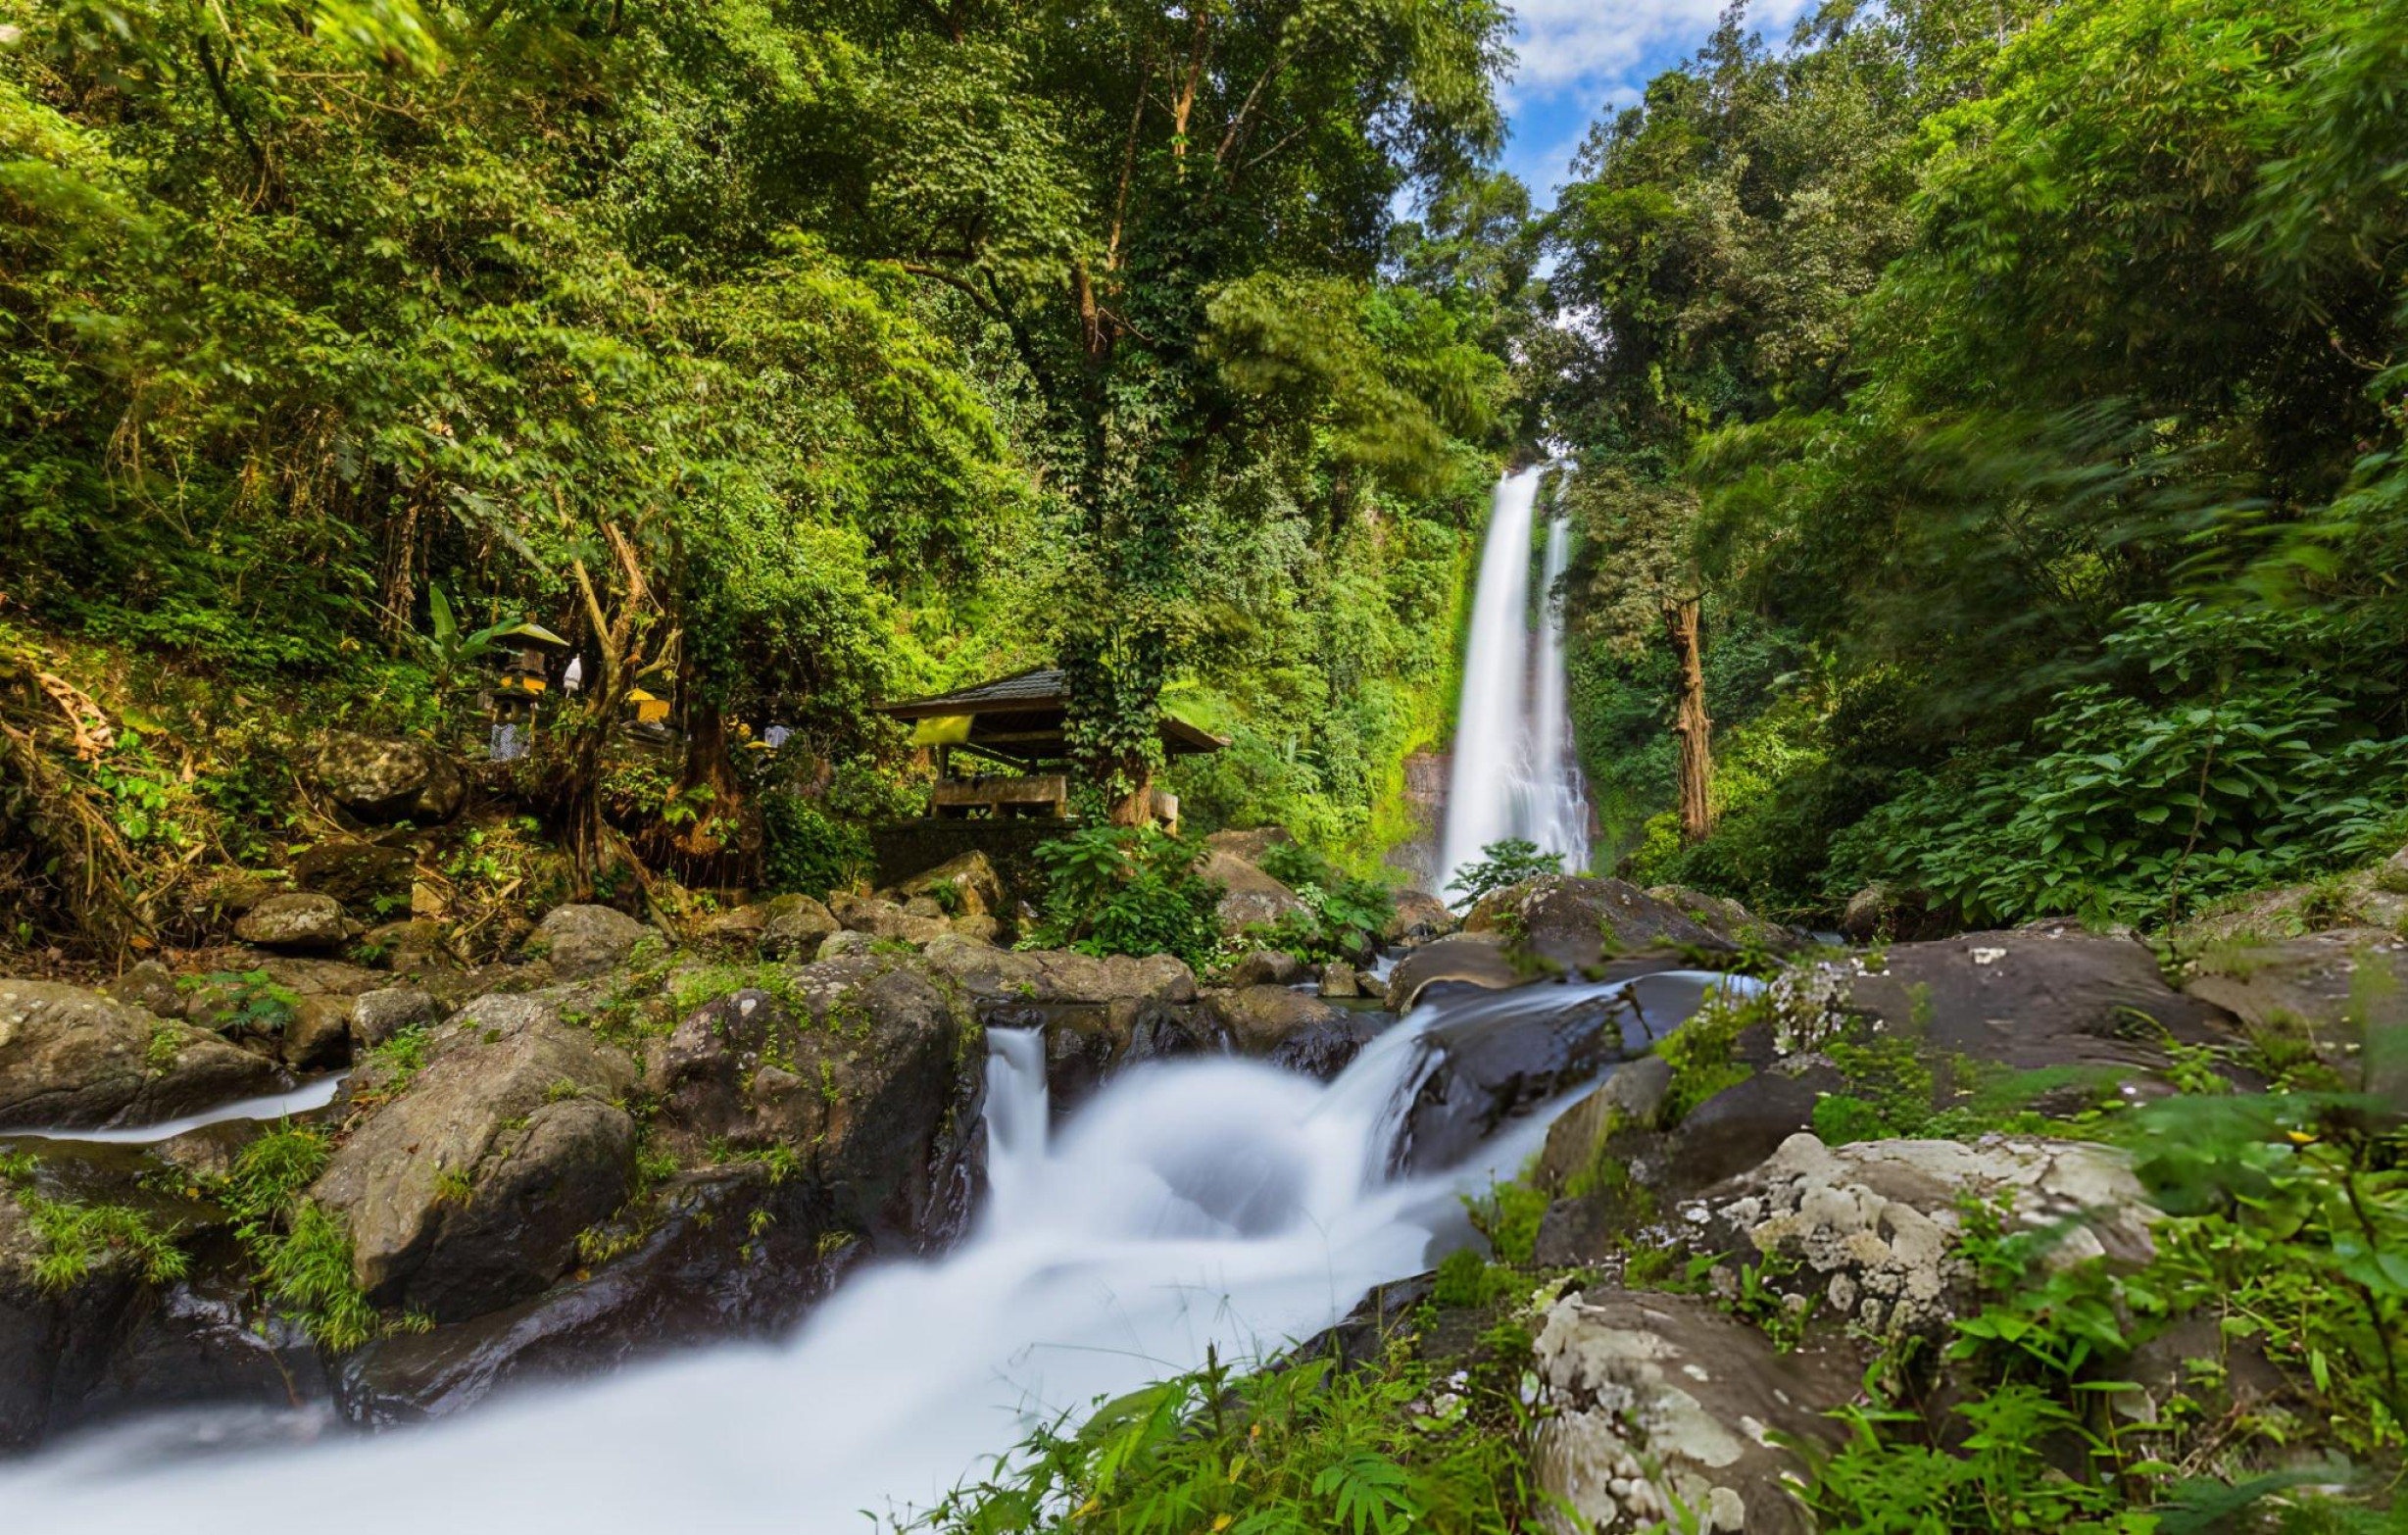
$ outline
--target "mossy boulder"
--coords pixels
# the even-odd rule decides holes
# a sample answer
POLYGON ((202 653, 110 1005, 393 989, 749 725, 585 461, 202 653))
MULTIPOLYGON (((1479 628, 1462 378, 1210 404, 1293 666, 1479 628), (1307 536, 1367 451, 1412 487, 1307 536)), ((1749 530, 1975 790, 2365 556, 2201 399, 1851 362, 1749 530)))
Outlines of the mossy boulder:
POLYGON ((228 1043, 213 1032, 113 999, 99 992, 58 982, 0 978, 0 1127, 74 1129, 137 1124, 171 1118, 227 1101, 272 1093, 291 1085, 291 1078, 272 1061, 228 1043))

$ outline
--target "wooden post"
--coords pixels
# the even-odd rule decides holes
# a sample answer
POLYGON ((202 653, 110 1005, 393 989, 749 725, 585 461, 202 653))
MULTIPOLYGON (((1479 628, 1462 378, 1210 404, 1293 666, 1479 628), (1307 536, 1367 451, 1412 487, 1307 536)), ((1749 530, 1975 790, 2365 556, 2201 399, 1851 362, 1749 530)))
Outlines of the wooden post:
POLYGON ((1664 603, 1663 614, 1679 679, 1679 695, 1673 727, 1679 742, 1679 809, 1684 841, 1693 844, 1710 835, 1713 827, 1712 792, 1711 724, 1705 703, 1699 631, 1699 601, 1695 597, 1664 603))

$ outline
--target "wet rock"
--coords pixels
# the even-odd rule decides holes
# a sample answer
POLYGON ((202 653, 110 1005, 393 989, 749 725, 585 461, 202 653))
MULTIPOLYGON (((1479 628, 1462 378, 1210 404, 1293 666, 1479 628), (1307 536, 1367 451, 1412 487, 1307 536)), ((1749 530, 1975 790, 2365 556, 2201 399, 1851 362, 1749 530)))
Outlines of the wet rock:
POLYGON ((1939 1335, 1975 1301, 1976 1274, 1958 1248, 1964 1200, 2002 1207, 2011 1228, 2058 1232, 2039 1259, 2051 1270, 2102 1260, 2139 1265, 2153 1253, 2148 1228, 2158 1216, 2120 1152, 2097 1144, 1992 1135, 1974 1145, 1945 1141, 1893 1140, 1828 1147, 1811 1133, 1799 1133, 1754 1169, 1711 1188, 1681 1209, 1679 1220, 1705 1248, 1743 1254, 1749 1262, 1774 1254, 1795 1266, 1775 1283, 1814 1300, 1823 1314, 1851 1320, 1874 1333, 1939 1335))
POLYGON ((444 1011, 430 991, 414 987, 393 987, 365 992, 354 1000, 350 1022, 355 1045, 364 1050, 379 1046, 406 1028, 434 1024, 444 1011))
POLYGON ((1661 1124, 1673 1074, 1669 1062, 1652 1054, 1622 1064, 1605 1082, 1559 1116, 1549 1128, 1539 1170, 1540 1186, 1555 1190, 1593 1164, 1599 1150, 1611 1135, 1624 1129, 1652 1130, 1661 1124))
POLYGON ((963 989, 978 1017, 990 1027, 1042 1029, 1046 1040, 1050 1096, 1057 1114, 1078 1105, 1111 1074, 1137 1062, 1198 1053, 1205 1048, 1215 1028, 1206 1009, 1200 1007, 1193 971, 1173 955, 1092 957, 1071 952, 1001 950, 950 932, 927 946, 924 957, 932 971, 963 989))
POLYGON ((984 853, 972 849, 895 886, 895 894, 908 900, 916 897, 934 900, 938 916, 995 916, 1006 909, 1001 879, 984 853))
POLYGON ((1427 941, 1451 934, 1461 925, 1459 917, 1438 897, 1417 890, 1404 890, 1396 893, 1394 914, 1381 934, 1384 943, 1391 946, 1427 941))
POLYGON ((1260 985, 1289 986, 1312 979, 1311 966, 1296 956, 1282 950, 1258 949, 1244 957, 1230 967, 1226 983, 1233 988, 1244 988, 1260 985))
POLYGON ((1333 961, 1324 966, 1317 989, 1322 998, 1346 1000, 1363 996, 1362 985, 1353 966, 1342 961, 1333 961))
POLYGON ((1652 948, 1678 948, 1716 953, 1729 951, 1734 946, 1708 925, 1639 888, 1619 879, 1564 875, 1544 875, 1483 897, 1464 920, 1466 933, 1492 932, 1555 964, 1567 966, 1593 965, 1605 958, 1652 948))
POLYGON ((1325 1082, 1333 1079, 1358 1057, 1362 1049, 1395 1021, 1389 1015, 1356 1011, 1332 1010, 1333 1016, 1307 1023, 1291 1033, 1262 1058, 1267 1064, 1325 1082))
POLYGON ((1594 1289, 1554 1302, 1548 1309, 1532 1351, 1544 1414, 1532 1461, 1549 1530, 1640 1530, 1674 1523, 1702 1532, 1803 1535, 1814 1525, 1789 1490, 1804 1469, 1792 1454, 1770 1443, 1773 1434, 1829 1444, 1838 1432, 1824 1413, 1854 1399, 1858 1369, 1846 1357, 1813 1351, 1778 1355, 1763 1333, 1723 1313, 1704 1298, 1594 1289))
POLYGON ((316 953, 340 949, 361 931, 336 899, 322 894, 296 892, 268 897, 235 921, 235 934, 245 942, 266 948, 302 953, 316 953))
POLYGON ((555 975, 565 980, 593 975, 625 964, 639 942, 656 931, 615 909, 596 905, 573 904, 557 907, 542 919, 529 943, 530 952, 539 952, 549 963, 555 975))
POLYGON ((327 736, 314 766, 314 778, 319 788, 340 807, 365 823, 385 824, 407 820, 422 826, 441 823, 458 815, 465 801, 466 780, 457 765, 444 753, 425 742, 382 739, 340 733, 327 736))
POLYGON ((112 1000, 98 992, 55 982, 0 979, 0 1126, 77 1128, 137 1124, 174 1117, 222 1102, 280 1091, 292 1080, 275 1063, 236 1047, 203 1029, 112 1000))
POLYGON ((1531 979, 1531 973, 1506 956, 1502 936, 1493 933, 1459 934, 1438 940, 1406 954, 1390 972, 1385 1002, 1390 1011, 1401 1014, 1410 1010, 1428 987, 1443 982, 1461 982, 1492 989, 1507 989, 1531 979))
POLYGON ((317 843, 294 857, 290 867, 296 889, 326 895, 351 908, 369 913, 406 910, 416 867, 416 853, 408 846, 389 846, 361 838, 335 837, 317 843))
POLYGON ((341 1361, 336 1395, 344 1414, 356 1423, 379 1427, 445 1417, 480 1403, 498 1390, 614 1367, 675 1347, 747 1336, 767 1337, 783 1329, 863 1253, 863 1244, 839 1240, 820 1251, 821 1226, 793 1218, 774 1218, 757 1240, 745 1234, 755 1212, 780 1215, 781 1188, 759 1164, 739 1163, 680 1173, 656 1193, 642 1222, 625 1230, 626 1251, 589 1272, 581 1271, 541 1295, 473 1318, 378 1340, 341 1361), (755 1256, 748 1262, 733 1250, 749 1241, 755 1256))
POLYGON ((1206 1000, 1209 1011, 1242 1055, 1268 1056, 1303 1030, 1331 1025, 1343 1016, 1340 1011, 1312 996, 1284 985, 1258 984, 1212 992, 1206 1000))
POLYGON ((356 1278, 376 1303, 425 1312, 440 1320, 473 1315, 538 1293, 562 1273, 573 1256, 575 1234, 617 1209, 632 1165, 635 1126, 613 1102, 632 1087, 636 1073, 626 1056, 560 1017, 561 1010, 592 1001, 590 992, 559 987, 548 993, 481 998, 435 1035, 432 1060, 344 1142, 310 1194, 350 1219, 356 1278))
POLYGON ((1423 1035, 1434 1060, 1406 1111, 1392 1165, 1401 1170, 1428 1173, 1453 1164, 1485 1143, 1502 1124, 1602 1074, 1613 1062, 1645 1052, 1649 1044, 1646 1024, 1628 999, 1618 995, 1574 997, 1567 989, 1543 985, 1455 1005, 1423 1035))
POLYGON ((1707 1099, 1684 1116, 1674 1136, 1671 1151, 1655 1169, 1664 1188, 1684 1192, 1698 1189, 1758 1164, 1794 1135, 1811 1127, 1815 1104, 1823 1095, 1845 1090, 1843 1076, 1829 1065, 1811 1061, 1798 1069, 1764 1069, 1707 1099))
POLYGON ((733 1148, 786 1148, 807 1177, 830 1194, 840 1225, 912 1245, 946 1236, 966 1157, 971 1104, 984 1075, 963 1048, 975 1023, 921 967, 875 955, 822 962, 792 971, 785 997, 749 989, 718 999, 681 1020, 669 1040, 660 1075, 668 1107, 665 1134, 695 1162, 714 1143, 733 1148))

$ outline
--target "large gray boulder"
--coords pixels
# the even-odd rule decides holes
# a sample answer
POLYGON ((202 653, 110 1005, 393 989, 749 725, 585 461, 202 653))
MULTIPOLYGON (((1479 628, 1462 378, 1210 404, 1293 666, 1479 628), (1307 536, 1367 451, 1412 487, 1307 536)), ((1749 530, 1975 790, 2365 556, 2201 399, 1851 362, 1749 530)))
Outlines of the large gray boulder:
POLYGON ((380 825, 407 820, 423 826, 444 822, 458 815, 465 801, 466 781, 457 764, 430 743, 335 733, 323 741, 314 767, 314 781, 333 802, 362 821, 380 825))
POLYGON ((171 1118, 228 1101, 280 1091, 292 1081, 273 1061, 233 1046, 210 1031, 113 1000, 99 992, 56 982, 0 978, 0 1127, 74 1129, 137 1124, 171 1118))
POLYGON ((1389 972, 1385 1002, 1389 1010, 1402 1014, 1415 1006, 1429 987, 1444 982, 1460 982, 1492 989, 1509 988, 1531 978, 1530 971, 1516 965, 1506 953, 1503 937, 1494 931, 1475 934, 1461 933, 1445 937, 1409 952, 1389 972))
POLYGON ((265 948, 303 954, 321 953, 340 949, 361 931, 360 925, 349 916, 340 902, 326 894, 294 892, 268 897, 235 921, 235 933, 242 941, 265 948))
POLYGON ((1803 1535, 1815 1526, 1790 1491, 1805 1469, 1777 1439, 1829 1443, 1838 1433, 1827 1412, 1854 1399, 1859 1368, 1845 1356, 1808 1348, 1784 1356, 1761 1331, 1722 1312, 1704 1297, 1592 1289, 1548 1305, 1532 1351, 1541 1413, 1532 1457, 1547 1529, 1560 1533, 1677 1527, 1721 1535, 1803 1535))
POLYGON ((406 1082, 368 1080, 364 1096, 393 1093, 336 1152, 310 1196, 348 1218, 356 1279, 373 1301, 448 1320, 495 1309, 542 1291, 571 1263, 577 1233, 612 1213, 623 1199, 634 1158, 635 1123, 616 1104, 637 1077, 629 1058, 559 1015, 593 1002, 587 988, 554 988, 548 991, 477 999, 435 1033, 430 1061, 406 1082))
POLYGON ((1620 879, 1565 875, 1543 875, 1484 896, 1464 918, 1465 933, 1494 933, 1557 965, 1580 966, 1642 950, 1664 948, 1694 950, 1709 954, 1729 951, 1735 946, 1714 927, 1675 906, 1620 879))
POLYGON ((2235 1015, 2266 1055, 2321 1059, 2347 1087, 2383 1098, 2396 1111, 2408 1114, 2408 945, 2394 932, 2377 928, 2341 928, 2290 939, 2235 938, 2208 945, 2196 959, 2182 989, 2187 996, 2235 1015))
POLYGON ((713 1146, 793 1156, 841 1225, 855 1231, 877 1231, 911 1247, 950 1235, 973 1114, 959 1112, 982 1082, 982 1066, 962 1048, 975 1022, 921 966, 887 956, 861 954, 791 969, 777 994, 746 988, 713 1001, 678 1022, 654 1078, 665 1104, 664 1134, 689 1162, 703 1162, 713 1146))
POLYGON ((1141 1061, 1199 1053, 1207 1047, 1215 1026, 1200 1005, 1193 971, 1173 955, 1092 957, 1068 951, 1005 951, 949 931, 927 945, 924 958, 931 969, 964 990, 981 1020, 992 1027, 1040 1029, 1046 1041, 1049 1091, 1057 1114, 1075 1106, 1117 1070, 1141 1061))
POLYGON ((1969 934, 1933 942, 1892 945, 1876 970, 1859 961, 1845 963, 1844 1011, 1874 1018, 1884 1030, 1919 1037, 1929 1059, 1944 1061, 1955 1055, 2020 1071, 2066 1067, 2149 1091, 2158 1083, 2167 1063, 2164 1042, 2224 1046, 2236 1038, 2230 1015, 2204 998, 2178 992, 2166 982, 2153 952, 2138 941, 2054 926, 1969 934))
POLYGON ((1214 832, 1205 839, 1207 852, 1198 870, 1202 877, 1223 888, 1215 915, 1223 934, 1234 937, 1251 927, 1273 925, 1289 914, 1305 912, 1304 903, 1293 890, 1258 867, 1256 862, 1269 847, 1293 840, 1282 828, 1268 827, 1245 831, 1214 832))
POLYGON ((529 940, 529 951, 540 951, 549 962, 554 974, 565 979, 590 976, 624 964, 639 942, 656 930, 615 909, 590 904, 569 904, 555 909, 545 916, 529 940))

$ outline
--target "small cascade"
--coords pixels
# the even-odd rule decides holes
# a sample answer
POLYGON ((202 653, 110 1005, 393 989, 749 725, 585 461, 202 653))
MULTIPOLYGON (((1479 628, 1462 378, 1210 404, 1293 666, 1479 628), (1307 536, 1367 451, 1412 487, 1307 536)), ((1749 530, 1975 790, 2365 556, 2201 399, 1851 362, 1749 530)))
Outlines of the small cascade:
POLYGON ((1453 746, 1437 885, 1439 894, 1492 843, 1518 836, 1561 857, 1566 871, 1582 871, 1589 864, 1588 803, 1572 747, 1561 621, 1550 599, 1569 562, 1569 520, 1556 517, 1548 527, 1536 630, 1532 624, 1531 549, 1542 465, 1505 477, 1497 486, 1477 582, 1453 746))

